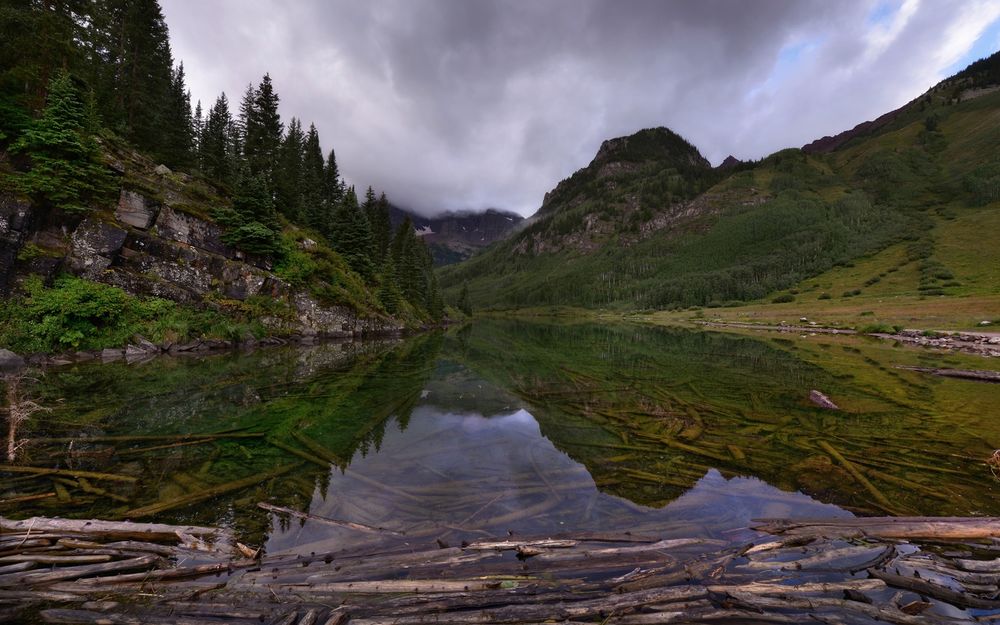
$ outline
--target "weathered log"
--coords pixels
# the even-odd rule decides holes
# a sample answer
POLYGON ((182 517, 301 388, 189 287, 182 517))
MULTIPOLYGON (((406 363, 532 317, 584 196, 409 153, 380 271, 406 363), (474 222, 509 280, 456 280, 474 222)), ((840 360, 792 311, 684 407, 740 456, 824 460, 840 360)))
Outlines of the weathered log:
POLYGON ((57 496, 55 492, 46 492, 37 494, 18 496, 0 500, 0 506, 24 503, 53 497, 57 496))
POLYGON ((894 506, 855 466, 826 441, 820 440, 817 444, 846 469, 874 498, 883 508, 890 512, 894 511, 894 506))
POLYGON ((904 576, 877 569, 870 569, 868 573, 894 587, 909 590, 950 603, 959 607, 993 609, 1000 609, 1000 600, 979 598, 971 594, 954 590, 921 578, 904 576))
POLYGON ((266 442, 276 447, 327 470, 331 467, 331 462, 317 457, 309 453, 291 446, 283 442, 273 438, 268 438, 266 442))
POLYGON ((970 540, 992 538, 1000 538, 1000 518, 990 517, 868 517, 843 519, 757 519, 751 527, 756 530, 774 534, 802 536, 849 537, 861 536, 882 539, 925 539, 970 540))
POLYGON ((300 466, 302 463, 293 463, 265 473, 252 476, 217 486, 195 493, 131 510, 123 515, 128 518, 139 518, 190 505, 204 501, 220 495, 249 487, 282 475, 300 466))
POLYGON ((262 509, 275 513, 284 514, 304 519, 348 529, 370 533, 385 534, 396 536, 402 536, 402 533, 383 528, 366 525, 354 522, 335 519, 320 516, 262 502, 258 502, 257 506, 262 509))
POLYGON ((14 573, 0 577, 0 586, 5 587, 17 585, 31 585, 42 584, 104 574, 117 571, 149 568, 161 559, 157 556, 149 555, 125 560, 71 567, 67 567, 45 572, 14 573))
POLYGON ((4 472, 11 473, 25 473, 43 476, 53 475, 90 478, 99 480, 125 482, 128 483, 134 483, 139 480, 135 477, 103 473, 68 469, 57 469, 41 467, 18 466, 12 465, 0 465, 0 473, 4 472))
POLYGON ((107 562, 111 560, 113 556, 107 555, 56 555, 34 554, 20 554, 0 557, 0 563, 5 563, 32 562, 42 564, 85 564, 107 562))
POLYGON ((26 538, 36 534, 49 533, 69 537, 82 535, 86 536, 119 539, 133 539, 170 542, 176 544, 178 540, 177 531, 203 538, 213 540, 230 540, 230 535, 227 530, 211 527, 183 526, 149 523, 118 522, 98 520, 77 520, 36 517, 22 520, 11 520, 0 516, 0 534, 23 533, 26 538))
POLYGON ((987 382, 1000 383, 1000 371, 980 370, 966 370, 946 368, 931 368, 925 367, 896 365, 896 368, 906 370, 934 375, 936 376, 987 382))

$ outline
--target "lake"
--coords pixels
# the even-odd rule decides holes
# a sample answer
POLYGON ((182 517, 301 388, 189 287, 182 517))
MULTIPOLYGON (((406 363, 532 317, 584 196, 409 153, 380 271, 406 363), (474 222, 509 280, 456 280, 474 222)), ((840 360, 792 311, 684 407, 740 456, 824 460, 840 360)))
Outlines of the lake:
POLYGON ((984 461, 1000 444, 1000 385, 933 377, 897 368, 903 364, 989 369, 989 361, 836 335, 739 334, 621 324, 610 325, 486 320, 402 340, 322 345, 132 363, 82 364, 55 369, 27 389, 49 412, 36 414, 17 436, 30 438, 15 464, 63 471, 49 474, 5 472, 0 483, 0 515, 22 518, 32 515, 141 520, 224 526, 268 553, 321 553, 337 546, 431 538, 447 545, 486 536, 653 530, 663 536, 700 536, 736 540, 747 536, 752 518, 872 515, 1000 515, 999 484, 984 461), (812 389, 828 395, 841 409, 822 409, 808 399, 812 389))

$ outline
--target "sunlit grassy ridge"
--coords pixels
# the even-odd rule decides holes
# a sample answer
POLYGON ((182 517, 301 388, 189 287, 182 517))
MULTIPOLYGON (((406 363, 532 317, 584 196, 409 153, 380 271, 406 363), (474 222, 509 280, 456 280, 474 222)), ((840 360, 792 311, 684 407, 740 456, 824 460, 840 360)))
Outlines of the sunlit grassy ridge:
MULTIPOLYGON (((553 305, 630 309, 669 309, 730 306, 751 302, 816 300, 823 294, 826 307, 846 298, 944 298, 1000 296, 999 253, 991 241, 1000 228, 1000 91, 959 100, 976 83, 954 79, 941 84, 903 109, 891 123, 851 140, 830 154, 806 154, 799 150, 783 150, 761 161, 723 172, 692 164, 678 169, 678 155, 695 148, 673 142, 663 147, 672 157, 646 149, 642 158, 627 158, 601 152, 592 164, 558 185, 528 228, 467 262, 441 270, 441 282, 453 299, 465 284, 475 307, 504 309, 553 305)), ((642 137, 647 144, 649 130, 617 142, 642 137)))

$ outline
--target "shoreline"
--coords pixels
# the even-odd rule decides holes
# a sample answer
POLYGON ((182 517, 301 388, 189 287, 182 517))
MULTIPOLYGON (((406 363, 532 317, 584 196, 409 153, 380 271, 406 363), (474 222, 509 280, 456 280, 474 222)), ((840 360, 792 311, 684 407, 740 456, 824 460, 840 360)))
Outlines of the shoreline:
POLYGON ((462 322, 453 321, 414 328, 396 328, 345 335, 309 335, 269 336, 251 340, 195 339, 181 343, 168 343, 156 344, 141 337, 124 347, 22 355, 0 348, 0 373, 16 373, 28 367, 50 368, 85 363, 108 364, 118 362, 129 364, 140 364, 161 356, 178 357, 203 356, 234 352, 248 352, 261 348, 291 346, 311 346, 327 344, 344 344, 369 341, 400 339, 436 330, 442 330, 462 322))

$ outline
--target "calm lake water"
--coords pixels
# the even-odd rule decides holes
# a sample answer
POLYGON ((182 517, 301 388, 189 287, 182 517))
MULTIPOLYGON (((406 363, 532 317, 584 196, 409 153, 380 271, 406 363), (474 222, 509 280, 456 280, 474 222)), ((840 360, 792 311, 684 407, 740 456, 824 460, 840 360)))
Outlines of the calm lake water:
POLYGON ((741 335, 636 326, 479 321, 468 326, 399 341, 279 349, 199 358, 160 358, 144 363, 72 366, 51 372, 30 391, 53 412, 38 415, 20 435, 33 437, 17 462, 23 466, 106 473, 114 477, 0 473, 0 500, 39 495, 38 499, 1 504, 0 514, 114 518, 223 525, 236 529, 245 543, 265 546, 268 552, 320 552, 371 541, 436 538, 448 544, 477 537, 654 529, 658 535, 744 538, 752 518, 885 514, 1000 515, 999 484, 983 461, 1000 445, 1000 385, 930 377, 896 367, 921 364, 989 369, 990 361, 949 356, 848 337, 741 335), (261 509, 259 503, 385 530, 378 534, 261 509), (817 408, 807 399, 816 388, 840 405, 839 412, 817 408))

